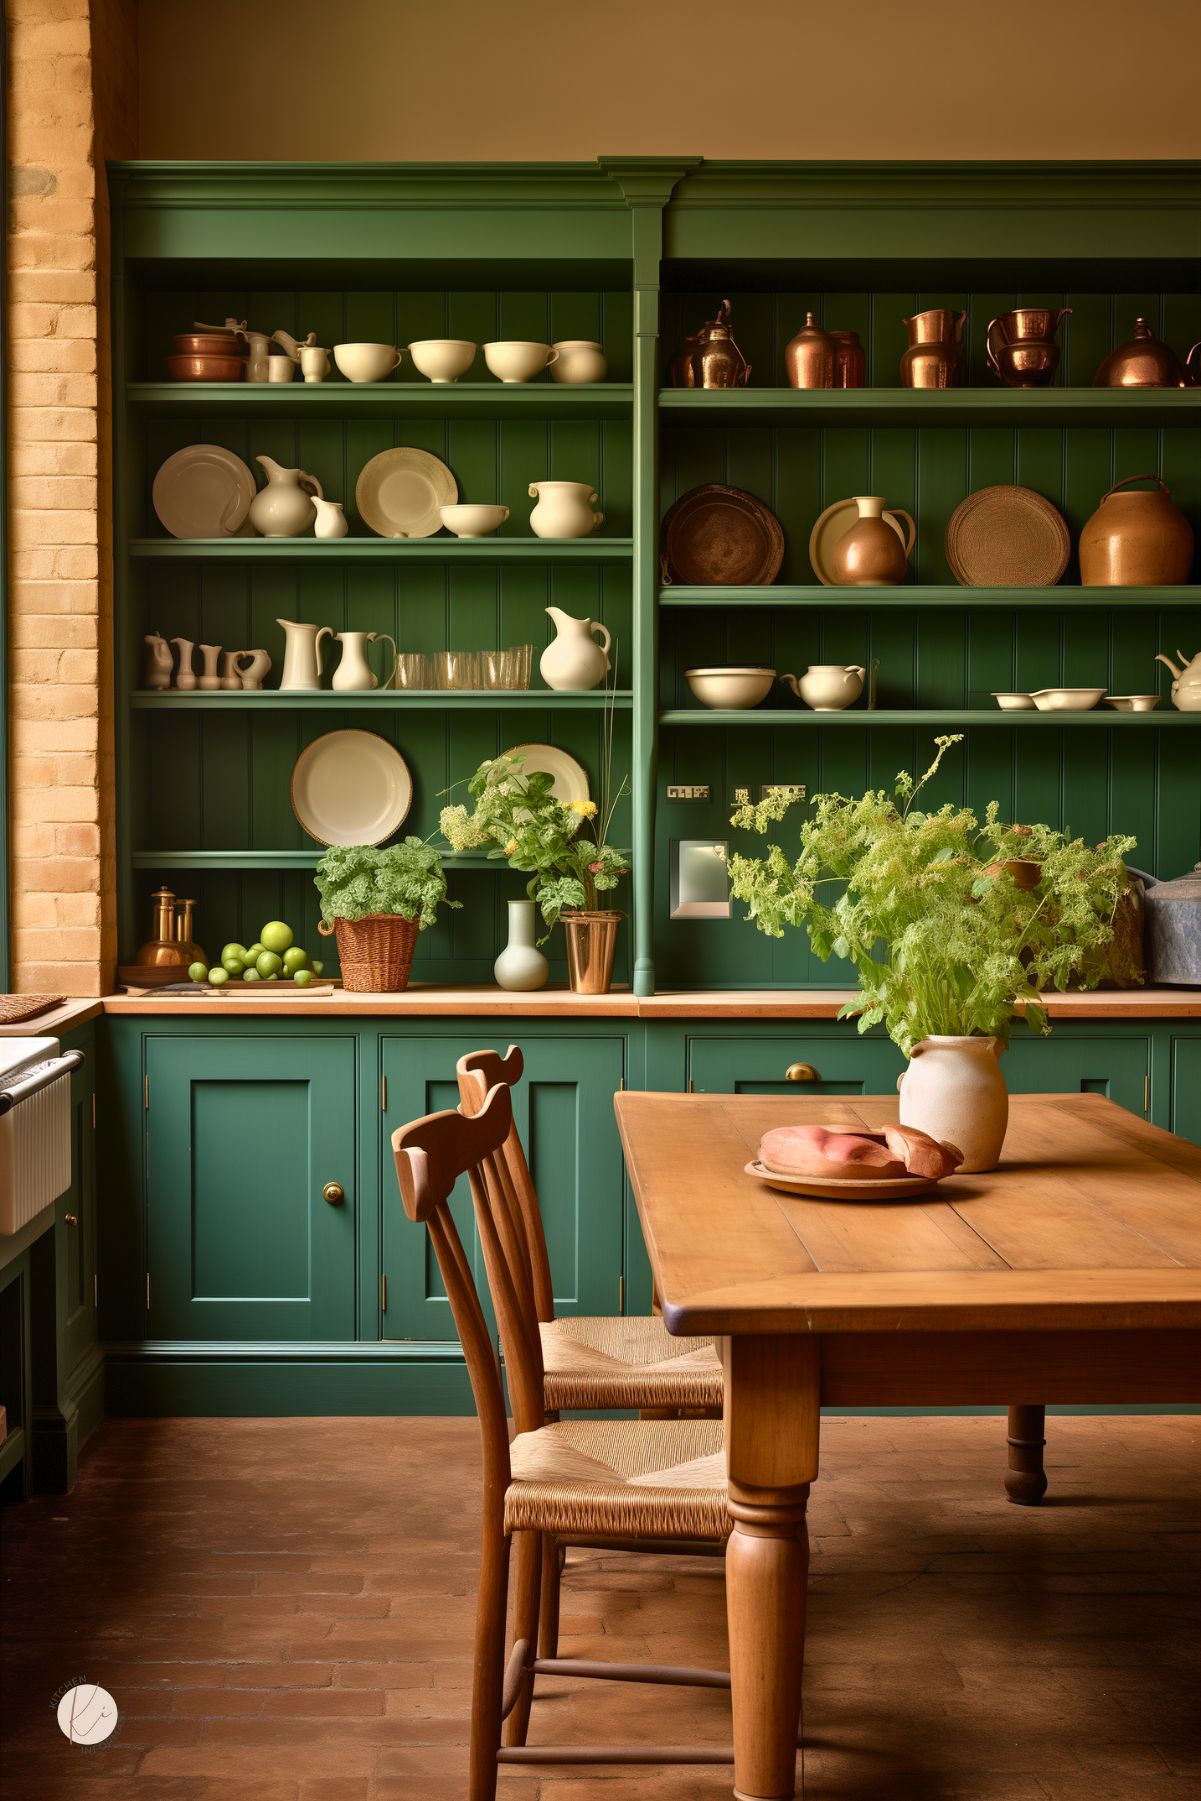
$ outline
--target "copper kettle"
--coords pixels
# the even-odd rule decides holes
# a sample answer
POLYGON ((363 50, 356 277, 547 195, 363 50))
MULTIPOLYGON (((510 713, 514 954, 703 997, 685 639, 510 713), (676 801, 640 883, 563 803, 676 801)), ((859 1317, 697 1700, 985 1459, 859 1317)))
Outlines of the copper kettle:
POLYGON ((1133 338, 1118 346, 1103 360, 1093 379, 1093 385, 1100 387, 1162 388, 1181 388, 1201 383, 1201 341, 1192 346, 1182 361, 1168 344, 1157 337, 1144 317, 1138 316, 1133 338))
POLYGON ((715 319, 706 322, 697 333, 688 337, 670 364, 671 386, 708 389, 724 389, 747 386, 752 368, 737 345, 732 334, 730 301, 726 299, 721 302, 715 319))

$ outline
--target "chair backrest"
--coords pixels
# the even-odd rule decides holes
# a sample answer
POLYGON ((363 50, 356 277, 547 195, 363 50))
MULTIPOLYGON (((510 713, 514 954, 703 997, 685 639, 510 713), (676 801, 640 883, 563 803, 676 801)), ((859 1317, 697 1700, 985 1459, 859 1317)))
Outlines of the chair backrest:
POLYGON ((514 1422, 518 1431, 534 1430, 544 1423, 541 1346, 524 1285, 525 1249, 510 1211, 494 1197, 503 1194, 507 1176, 502 1149, 512 1125, 511 1097, 502 1083, 490 1093, 474 1116, 457 1110, 433 1113, 395 1131, 392 1141, 401 1196, 409 1219, 427 1226, 464 1352, 484 1439, 486 1481, 509 1479, 507 1413, 493 1344, 468 1259, 448 1204, 459 1177, 468 1177, 490 1290, 502 1338, 514 1422))
MULTIPOLYGON (((512 1198, 524 1240, 528 1280, 535 1320, 547 1323, 554 1318, 554 1298, 548 1251, 538 1198, 516 1122, 512 1124, 502 1150, 512 1198)), ((456 1067, 462 1110, 470 1115, 476 1113, 491 1090, 500 1084, 510 1089, 523 1075, 524 1063, 520 1048, 512 1044, 503 1058, 494 1050, 486 1049, 468 1053, 458 1060, 456 1067)))

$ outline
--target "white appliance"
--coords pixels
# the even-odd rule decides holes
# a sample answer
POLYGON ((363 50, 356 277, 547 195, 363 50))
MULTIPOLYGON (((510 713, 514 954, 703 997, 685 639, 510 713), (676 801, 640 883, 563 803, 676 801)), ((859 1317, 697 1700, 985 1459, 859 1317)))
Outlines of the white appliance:
POLYGON ((51 1037, 0 1037, 0 1236, 17 1233, 51 1205, 71 1184, 71 1071, 84 1062, 79 1051, 61 1053, 58 1039, 51 1037))

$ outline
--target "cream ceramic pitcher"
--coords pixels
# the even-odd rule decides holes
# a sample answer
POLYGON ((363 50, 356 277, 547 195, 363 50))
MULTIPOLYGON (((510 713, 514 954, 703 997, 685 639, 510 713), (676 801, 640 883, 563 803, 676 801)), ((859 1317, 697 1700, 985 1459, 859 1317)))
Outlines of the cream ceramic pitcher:
POLYGON ((557 691, 584 691, 596 687, 610 670, 611 635, 604 623, 575 618, 554 606, 544 609, 556 626, 556 636, 543 652, 539 664, 540 672, 550 688, 557 691))
POLYGON ((545 480, 529 484, 528 495, 538 502, 531 512, 530 525, 535 534, 541 538, 580 538, 588 536, 604 519, 603 513, 592 511, 599 496, 590 483, 545 480))
POLYGON ((389 635, 370 631, 346 631, 333 634, 342 647, 341 660, 331 679, 331 687, 338 691, 358 691, 375 689, 381 684, 369 664, 366 645, 377 642, 385 642, 391 646, 391 664, 382 686, 387 689, 395 673, 397 654, 395 642, 389 635))
POLYGON ((327 636, 332 639, 334 635, 332 628, 303 622, 292 622, 278 618, 276 622, 285 632, 285 654, 280 686, 281 690, 319 690, 321 686, 322 665, 321 639, 327 636))
POLYGON ((265 537, 297 536, 314 526, 316 511, 313 497, 324 499, 322 486, 318 480, 303 469, 283 467, 268 455, 257 455, 255 459, 263 469, 267 478, 265 487, 259 491, 250 505, 249 516, 254 528, 265 537))

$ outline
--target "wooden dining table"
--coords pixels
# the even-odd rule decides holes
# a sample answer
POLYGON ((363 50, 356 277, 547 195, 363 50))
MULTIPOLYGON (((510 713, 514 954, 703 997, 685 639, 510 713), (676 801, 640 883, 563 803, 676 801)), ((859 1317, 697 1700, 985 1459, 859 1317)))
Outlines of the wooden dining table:
POLYGON ((870 1130, 897 1119, 897 1098, 755 1097, 622 1092, 615 1097, 617 1117, 663 1318, 672 1333, 717 1337, 725 1370, 725 1438, 732 1529, 725 1555, 737 1798, 778 1801, 794 1796, 808 1562, 806 1499, 817 1475, 821 1408, 1001 1403, 1009 1407, 1010 1498, 1030 1502, 1042 1494, 1043 1410, 1047 1403, 1175 1403, 1201 1400, 1201 1150, 1093 1094, 1014 1097, 1000 1166, 992 1172, 948 1178, 920 1198, 890 1202, 816 1199, 779 1192, 745 1170, 765 1132, 780 1125, 814 1123, 870 1130))

